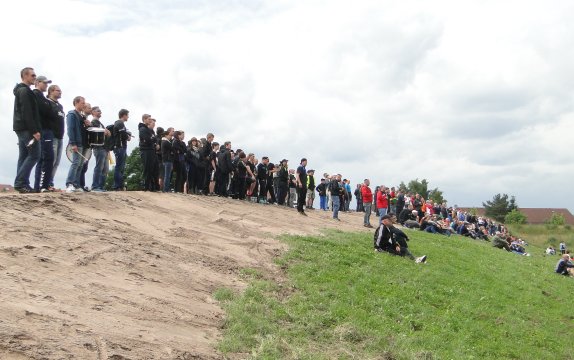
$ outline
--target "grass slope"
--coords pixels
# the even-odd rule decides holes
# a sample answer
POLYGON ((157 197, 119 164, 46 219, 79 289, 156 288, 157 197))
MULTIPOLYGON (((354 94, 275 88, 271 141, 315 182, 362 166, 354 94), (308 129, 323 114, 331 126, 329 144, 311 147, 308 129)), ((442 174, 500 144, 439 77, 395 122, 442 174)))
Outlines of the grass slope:
POLYGON ((251 279, 250 286, 243 294, 235 294, 227 289, 219 289, 214 296, 222 303, 228 314, 219 348, 226 355, 232 357, 249 355, 258 359, 570 359, 570 336, 574 329, 574 307, 571 298, 574 287, 574 279, 553 274, 553 269, 558 257, 542 257, 542 249, 528 249, 536 253, 531 257, 524 257, 493 248, 488 244, 454 236, 450 238, 419 232, 409 232, 411 252, 416 255, 428 254, 428 264, 416 264, 412 261, 372 251, 372 235, 331 231, 320 237, 284 237, 291 249, 278 261, 286 273, 286 280, 280 283, 267 279, 256 270, 246 269, 243 274, 251 279))

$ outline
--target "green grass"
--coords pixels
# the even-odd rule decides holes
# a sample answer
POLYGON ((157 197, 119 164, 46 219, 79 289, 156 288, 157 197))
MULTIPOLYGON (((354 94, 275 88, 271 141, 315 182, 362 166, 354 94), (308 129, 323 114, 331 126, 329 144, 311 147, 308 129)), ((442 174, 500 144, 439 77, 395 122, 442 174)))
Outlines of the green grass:
POLYGON ((570 225, 559 226, 550 224, 544 225, 528 225, 508 225, 511 232, 524 239, 533 245, 546 248, 547 246, 551 245, 558 249, 559 242, 564 241, 568 248, 574 248, 574 231, 570 225))
POLYGON ((428 264, 417 264, 407 259, 373 252, 371 234, 352 234, 332 231, 318 237, 283 237, 291 248, 278 262, 285 271, 285 279, 265 279, 265 275, 253 270, 242 272, 251 283, 243 294, 234 294, 224 289, 218 290, 217 295, 227 313, 223 338, 218 348, 228 357, 250 357, 256 359, 571 359, 571 335, 574 330, 573 279, 555 275, 553 269, 558 257, 543 257, 541 249, 529 249, 535 256, 524 257, 493 248, 489 244, 458 237, 446 237, 419 232, 409 232, 411 251, 416 255, 428 254, 428 264))

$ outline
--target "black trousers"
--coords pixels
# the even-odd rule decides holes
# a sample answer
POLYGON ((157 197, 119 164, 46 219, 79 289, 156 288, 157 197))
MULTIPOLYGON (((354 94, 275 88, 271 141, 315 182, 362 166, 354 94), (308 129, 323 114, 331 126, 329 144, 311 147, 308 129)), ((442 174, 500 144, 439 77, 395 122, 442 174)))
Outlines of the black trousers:
POLYGON ((184 189, 184 185, 187 177, 187 171, 185 162, 183 160, 179 160, 174 162, 174 172, 176 173, 174 189, 176 193, 183 193, 184 189))
POLYGON ((288 194, 288 187, 287 183, 279 183, 278 186, 278 190, 277 201, 279 205, 284 205, 288 194))
POLYGON ((219 195, 224 196, 228 196, 227 188, 229 183, 229 173, 217 170, 215 176, 216 174, 216 186, 215 184, 216 189, 215 192, 219 195))
POLYGON ((157 186, 158 185, 157 178, 159 174, 158 170, 157 156, 154 150, 150 149, 141 149, 141 155, 143 170, 142 178, 143 182, 143 191, 155 191, 159 190, 157 186))
POLYGON ((305 187, 297 187, 297 211, 300 212, 304 212, 304 207, 306 199, 307 188, 305 187))
POLYGON ((259 186, 259 199, 266 200, 267 200, 267 196, 266 198, 267 192, 267 183, 266 179, 260 179, 258 180, 259 186))

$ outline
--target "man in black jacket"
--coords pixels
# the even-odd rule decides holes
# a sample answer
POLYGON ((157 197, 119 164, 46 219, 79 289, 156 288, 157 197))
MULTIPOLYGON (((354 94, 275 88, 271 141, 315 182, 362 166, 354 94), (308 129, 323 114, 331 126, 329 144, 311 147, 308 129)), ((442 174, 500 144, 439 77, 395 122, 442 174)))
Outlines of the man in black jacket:
MULTIPOLYGON (((95 165, 93 173, 93 178, 91 191, 98 192, 104 192, 105 181, 109 168, 108 156, 109 152, 103 145, 99 146, 94 146, 92 150, 95 158, 95 165)), ((91 126, 95 128, 104 129, 104 138, 111 136, 111 134, 100 120, 101 118, 102 112, 99 106, 94 106, 91 111, 92 117, 91 126)))
POLYGON ((158 159, 156 153, 157 140, 156 135, 153 129, 156 123, 154 122, 150 115, 144 114, 148 116, 143 118, 143 126, 139 126, 139 145, 143 168, 143 191, 159 191, 157 187, 158 183, 156 178, 158 165, 157 163, 158 159))
POLYGON ((267 189, 268 169, 269 159, 267 156, 263 156, 261 162, 257 166, 257 178, 259 186, 259 197, 258 202, 265 203, 267 202, 267 189))
POLYGON ((288 172, 288 159, 284 159, 280 161, 280 166, 277 178, 278 178, 278 192, 277 199, 278 205, 284 205, 288 194, 289 173, 288 172))
POLYGON ((411 254, 407 247, 405 242, 401 241, 399 238, 402 232, 397 232, 393 225, 392 216, 390 215, 385 215, 381 217, 382 224, 376 229, 374 237, 374 248, 376 252, 387 252, 391 254, 410 258, 412 260, 416 260, 417 263, 425 262, 427 257, 423 256, 416 258, 411 254))
POLYGON ((22 193, 29 193, 34 191, 30 186, 29 178, 33 168, 39 160, 41 153, 41 147, 39 142, 41 138, 41 128, 39 112, 36 98, 30 87, 34 83, 36 76, 33 68, 27 67, 20 72, 22 82, 17 85, 13 91, 15 98, 14 105, 13 124, 13 128, 18 138, 19 154, 16 177, 14 183, 14 189, 22 193))
POLYGON ((51 85, 48 89, 48 95, 47 99, 50 106, 50 113, 53 135, 53 159, 52 171, 50 176, 48 189, 51 191, 55 191, 54 184, 54 178, 61 159, 63 147, 63 139, 65 127, 65 115, 63 107, 58 100, 61 98, 62 92, 58 85, 51 85))
POLYGON ((48 84, 53 83, 44 76, 37 76, 35 83, 35 88, 33 92, 36 98, 40 118, 41 130, 41 155, 36 167, 35 173, 34 190, 36 192, 49 192, 49 182, 52 171, 54 158, 53 143, 53 138, 54 138, 51 121, 52 121, 50 104, 44 94, 47 90, 48 84))
POLYGON ((228 195, 229 176, 233 169, 233 165, 231 157, 231 141, 225 141, 223 146, 217 155, 216 183, 215 185, 216 187, 215 193, 220 196, 227 197, 228 195))
POLYGON ((113 190, 120 191, 124 189, 124 176, 127 154, 127 142, 131 140, 131 134, 128 133, 124 123, 129 119, 129 111, 125 109, 121 109, 118 114, 120 118, 114 124, 113 135, 115 142, 114 152, 116 159, 116 164, 114 170, 114 181, 113 190))

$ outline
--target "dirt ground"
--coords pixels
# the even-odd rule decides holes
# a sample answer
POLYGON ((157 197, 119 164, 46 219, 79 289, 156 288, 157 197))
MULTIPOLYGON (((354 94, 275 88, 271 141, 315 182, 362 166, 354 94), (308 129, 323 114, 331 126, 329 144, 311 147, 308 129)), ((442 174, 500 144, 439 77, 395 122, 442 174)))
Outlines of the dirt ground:
POLYGON ((246 285, 239 276, 242 268, 257 268, 271 273, 279 271, 272 261, 287 248, 274 237, 280 234, 316 234, 326 227, 363 232, 361 215, 352 213, 341 214, 341 222, 332 221, 330 212, 314 210, 305 218, 292 209, 271 205, 254 204, 228 199, 177 194, 124 192, 107 193, 0 195, 0 359, 219 359, 223 356, 216 351, 224 313, 212 296, 215 290, 226 286, 240 291, 246 285))

